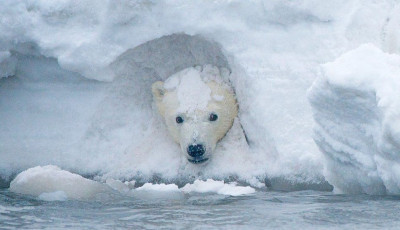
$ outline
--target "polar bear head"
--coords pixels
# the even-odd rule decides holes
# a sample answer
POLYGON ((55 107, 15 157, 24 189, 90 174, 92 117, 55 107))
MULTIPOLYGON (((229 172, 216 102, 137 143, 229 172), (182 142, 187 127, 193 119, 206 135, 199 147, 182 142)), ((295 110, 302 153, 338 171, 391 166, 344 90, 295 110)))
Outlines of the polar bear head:
POLYGON ((194 67, 185 69, 171 76, 165 82, 157 81, 152 86, 152 90, 154 101, 159 113, 163 118, 169 132, 173 138, 180 146, 182 151, 190 162, 195 164, 207 161, 212 155, 219 140, 221 140, 230 129, 238 112, 238 107, 233 90, 227 82, 227 71, 226 69, 220 69, 206 64, 204 67, 194 67))

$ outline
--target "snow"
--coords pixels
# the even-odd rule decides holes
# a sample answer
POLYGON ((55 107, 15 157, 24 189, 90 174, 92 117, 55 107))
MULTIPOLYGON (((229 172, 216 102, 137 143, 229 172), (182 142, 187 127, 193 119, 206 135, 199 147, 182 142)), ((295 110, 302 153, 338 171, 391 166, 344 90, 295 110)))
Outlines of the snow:
POLYGON ((251 186, 242 187, 244 186, 238 186, 235 182, 227 184, 222 181, 215 181, 211 179, 209 179, 205 181, 197 180, 192 184, 188 184, 184 186, 181 190, 187 193, 193 192, 202 193, 215 193, 223 195, 238 196, 243 195, 247 195, 255 192, 255 189, 250 187, 251 186))
POLYGON ((150 191, 167 192, 175 192, 180 191, 177 185, 173 184, 163 184, 165 183, 157 184, 145 183, 144 185, 136 189, 138 191, 150 191))
POLYGON ((229 82, 227 78, 229 74, 223 72, 228 71, 226 68, 219 70, 219 68, 208 64, 203 66, 198 66, 185 69, 179 72, 174 74, 166 79, 164 85, 164 89, 171 91, 177 88, 177 95, 179 103, 178 111, 182 113, 192 113, 196 110, 204 110, 207 106, 210 100, 222 101, 224 96, 218 95, 211 95, 211 88, 206 84, 210 81, 214 81, 221 84, 221 86, 225 87, 230 89, 229 82))
POLYGON ((10 190, 14 192, 29 195, 36 196, 40 199, 48 201, 72 199, 92 199, 98 194, 109 191, 108 187, 95 181, 84 178, 82 176, 63 170, 56 166, 48 165, 47 166, 30 168, 20 173, 10 184, 10 190))
POLYGON ((400 80, 400 56, 396 54, 388 54, 371 44, 365 44, 344 54, 333 62, 323 65, 323 75, 315 82, 310 91, 309 97, 314 110, 314 117, 316 122, 315 131, 315 139, 327 161, 325 175, 328 181, 335 186, 336 192, 351 193, 384 194, 399 194, 400 164, 400 80))
MULTIPOLYGON (((99 180, 113 179, 123 181, 140 180, 145 183, 155 177, 161 177, 161 181, 180 181, 188 178, 213 179, 221 180, 232 176, 253 184, 263 183, 266 178, 286 181, 290 184, 325 184, 325 176, 335 187, 346 191, 363 192, 365 186, 396 193, 396 157, 392 156, 398 139, 395 104, 386 91, 396 86, 396 79, 381 81, 361 79, 357 77, 350 81, 345 72, 321 73, 321 64, 330 62, 365 43, 369 43, 378 48, 363 50, 373 59, 361 61, 363 65, 378 61, 377 67, 391 67, 386 71, 368 68, 353 69, 354 77, 369 71, 386 76, 397 68, 380 50, 394 54, 400 54, 399 17, 400 5, 397 0, 374 1, 336 0, 327 2, 313 0, 291 1, 208 1, 204 2, 139 0, 63 1, 0 1, 0 158, 0 175, 6 187, 16 173, 38 165, 52 164, 81 175, 97 175, 99 180), (151 83, 164 79, 186 68, 210 64, 221 68, 222 78, 231 82, 235 90, 240 110, 236 126, 219 145, 215 160, 205 167, 194 167, 187 163, 152 109, 151 83), (336 160, 326 160, 326 150, 320 151, 313 138, 313 110, 307 98, 307 90, 315 80, 314 89, 339 85, 346 89, 359 87, 359 91, 350 90, 352 95, 360 93, 359 100, 348 99, 348 107, 371 109, 365 113, 354 113, 360 120, 349 118, 349 136, 354 129, 362 121, 372 125, 369 132, 383 139, 376 142, 379 154, 357 154, 349 162, 358 162, 353 181, 344 180, 348 185, 361 189, 347 189, 334 180, 336 160), (365 93, 367 89, 379 93, 379 105, 375 104, 373 95, 365 93), (324 84, 323 76, 330 75, 330 86, 324 84), (379 136, 374 128, 382 130, 379 136)), ((332 103, 329 89, 319 103, 332 103)), ((345 107, 338 102, 332 109, 334 114, 345 107)), ((214 76, 212 69, 207 69, 210 77, 214 76)), ((170 88, 179 83, 171 82, 170 88)), ((346 60, 340 65, 353 62, 346 60)), ((326 71, 329 65, 322 68, 326 71)))
POLYGON ((398 29, 400 25, 400 5, 396 5, 392 10, 390 14, 389 19, 386 26, 385 26, 383 34, 384 38, 383 50, 389 53, 400 53, 400 30, 398 29))
POLYGON ((141 198, 163 197, 163 194, 167 195, 171 193, 176 193, 180 195, 183 193, 212 193, 229 196, 234 196, 247 195, 255 192, 255 189, 249 186, 238 186, 236 182, 229 183, 207 179, 206 181, 196 180, 191 184, 189 183, 180 188, 175 184, 171 184, 159 183, 161 184, 146 183, 139 187, 133 188, 135 182, 130 182, 124 183, 118 180, 111 179, 107 179, 105 183, 102 183, 84 178, 79 175, 63 170, 56 166, 48 165, 43 167, 39 166, 22 171, 11 183, 10 190, 14 192, 33 196, 45 201, 65 201, 69 199, 82 200, 87 200, 94 199, 101 194, 111 194, 113 190, 125 195, 141 198))
POLYGON ((182 113, 192 113, 196 110, 204 110, 207 106, 211 98, 211 89, 204 81, 201 77, 201 73, 194 68, 190 68, 182 71, 170 77, 171 78, 179 78, 179 85, 177 85, 177 95, 179 103, 178 111, 182 113))
POLYGON ((129 192, 130 189, 134 188, 135 182, 136 181, 127 181, 124 183, 119 180, 111 179, 113 178, 107 178, 105 184, 107 185, 113 189, 122 193, 126 193, 129 192))
POLYGON ((180 189, 176 184, 163 184, 165 183, 157 184, 145 183, 144 185, 134 190, 136 191, 169 192, 199 193, 212 193, 229 196, 235 196, 246 195, 250 194, 255 193, 255 189, 249 186, 239 186, 234 182, 230 183, 226 183, 223 181, 217 181, 210 179, 205 180, 207 181, 200 180, 196 180, 192 183, 187 184, 180 189))

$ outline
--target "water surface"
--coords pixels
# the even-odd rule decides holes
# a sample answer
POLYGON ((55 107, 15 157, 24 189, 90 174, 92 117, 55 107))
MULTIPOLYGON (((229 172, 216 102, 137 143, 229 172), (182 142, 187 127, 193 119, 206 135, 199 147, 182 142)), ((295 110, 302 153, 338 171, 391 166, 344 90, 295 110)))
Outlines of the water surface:
POLYGON ((140 193, 133 196, 122 195, 118 193, 102 195, 91 201, 43 201, 36 198, 13 193, 5 189, 0 189, 0 229, 7 229, 121 229, 125 228, 136 229, 264 229, 272 228, 289 229, 398 229, 400 225, 400 196, 336 195, 330 192, 308 191, 289 192, 259 191, 250 195, 236 197, 212 194, 193 193, 189 194, 171 193, 140 193))

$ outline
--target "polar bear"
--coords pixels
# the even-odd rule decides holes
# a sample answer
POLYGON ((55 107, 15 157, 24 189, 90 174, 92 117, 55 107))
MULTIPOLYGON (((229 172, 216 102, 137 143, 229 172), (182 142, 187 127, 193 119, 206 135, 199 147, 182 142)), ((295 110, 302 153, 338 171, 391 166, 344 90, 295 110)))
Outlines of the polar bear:
POLYGON ((180 146, 182 151, 190 162, 196 164, 205 162, 212 156, 217 144, 226 134, 230 129, 238 113, 238 106, 234 92, 228 81, 229 71, 223 68, 220 69, 210 65, 204 65, 185 69, 169 77, 165 82, 158 81, 152 84, 153 99, 159 113, 163 119, 171 136, 180 146))

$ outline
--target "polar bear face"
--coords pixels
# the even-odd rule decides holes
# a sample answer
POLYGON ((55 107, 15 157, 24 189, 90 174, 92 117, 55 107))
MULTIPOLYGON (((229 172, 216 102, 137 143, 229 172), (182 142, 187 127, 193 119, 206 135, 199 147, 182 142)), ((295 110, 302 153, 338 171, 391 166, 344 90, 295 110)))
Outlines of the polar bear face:
POLYGON ((232 88, 223 81, 219 69, 211 66, 203 66, 205 67, 190 68, 183 70, 171 76, 164 82, 155 82, 152 86, 152 90, 155 103, 159 113, 163 117, 168 130, 173 138, 180 146, 183 153, 187 157, 188 161, 195 164, 205 162, 211 157, 219 140, 221 140, 230 129, 238 112, 237 103, 232 88))

